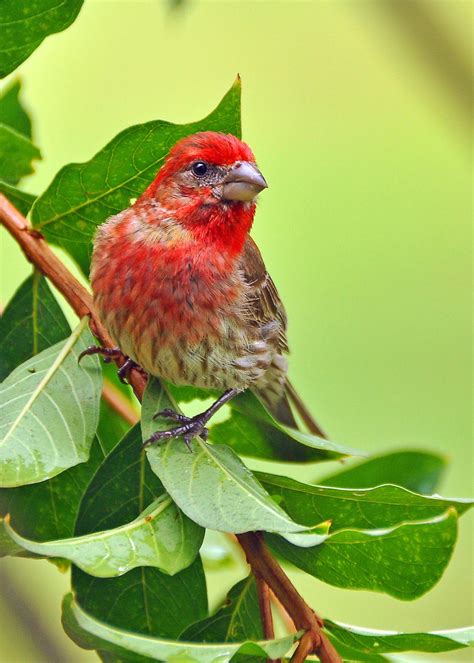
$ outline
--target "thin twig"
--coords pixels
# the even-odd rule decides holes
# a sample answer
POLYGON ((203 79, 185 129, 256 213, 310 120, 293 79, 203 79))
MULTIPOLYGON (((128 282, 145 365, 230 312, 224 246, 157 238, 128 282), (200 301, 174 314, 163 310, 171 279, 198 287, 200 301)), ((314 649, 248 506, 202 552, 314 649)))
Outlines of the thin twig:
POLYGON ((139 416, 130 401, 121 393, 117 387, 107 380, 104 380, 103 390, 102 394, 104 399, 112 409, 128 423, 133 426, 139 421, 139 416))
MULTIPOLYGON (((304 660, 309 653, 315 652, 322 663, 341 663, 340 657, 322 630, 323 623, 300 595, 266 546, 261 533, 251 532, 237 535, 238 540, 244 551, 248 562, 256 578, 262 579, 274 593, 292 619, 297 629, 302 629, 306 632, 294 655, 297 663, 304 660)), ((104 347, 113 347, 113 342, 94 312, 91 295, 74 277, 59 260, 38 232, 31 228, 27 221, 11 204, 4 196, 0 194, 0 220, 14 238, 20 245, 28 259, 52 282, 68 301, 79 317, 89 316, 91 329, 104 347)), ((131 371, 130 382, 138 399, 141 401, 147 379, 138 371, 131 371)))
MULTIPOLYGON (((257 575, 255 577, 259 607, 263 630, 265 639, 270 640, 274 639, 275 636, 274 631, 272 611, 270 599, 270 591, 268 586, 261 576, 257 575)), ((267 659, 267 663, 281 663, 281 659, 267 659)))
POLYGON ((306 631, 304 644, 301 648, 298 657, 300 661, 310 653, 316 653, 322 663, 341 663, 341 658, 325 634, 322 630, 323 622, 307 604, 298 592, 275 559, 270 553, 264 542, 262 534, 258 532, 251 532, 237 535, 238 540, 246 554, 247 560, 255 575, 259 575, 268 584, 291 617, 297 629, 302 629, 306 631))

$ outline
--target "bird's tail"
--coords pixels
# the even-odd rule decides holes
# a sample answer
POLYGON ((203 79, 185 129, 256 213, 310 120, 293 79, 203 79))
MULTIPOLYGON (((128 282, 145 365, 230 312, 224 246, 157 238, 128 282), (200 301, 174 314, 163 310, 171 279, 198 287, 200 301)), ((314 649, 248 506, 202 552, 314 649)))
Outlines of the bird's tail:
POLYGON ((290 401, 294 407, 308 429, 313 434, 326 439, 326 434, 318 424, 313 417, 289 380, 287 379, 284 399, 289 410, 289 403, 290 401))
POLYGON ((325 438, 326 436, 324 432, 315 420, 290 382, 287 379, 284 384, 284 392, 276 395, 274 390, 262 389, 254 389, 255 393, 278 421, 283 424, 297 429, 299 428, 292 410, 292 405, 309 431, 313 434, 325 438))

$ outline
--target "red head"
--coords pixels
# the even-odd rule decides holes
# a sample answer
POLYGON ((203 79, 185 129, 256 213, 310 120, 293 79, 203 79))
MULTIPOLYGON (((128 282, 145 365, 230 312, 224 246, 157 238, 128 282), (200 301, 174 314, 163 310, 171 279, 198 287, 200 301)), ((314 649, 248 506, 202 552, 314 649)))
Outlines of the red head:
POLYGON ((140 201, 153 199, 163 208, 172 212, 174 218, 198 235, 211 239, 226 239, 231 233, 239 235, 246 234, 251 226, 255 210, 255 198, 267 185, 256 165, 254 155, 248 146, 233 135, 214 132, 200 132, 182 139, 173 146, 156 178, 143 195, 140 201))

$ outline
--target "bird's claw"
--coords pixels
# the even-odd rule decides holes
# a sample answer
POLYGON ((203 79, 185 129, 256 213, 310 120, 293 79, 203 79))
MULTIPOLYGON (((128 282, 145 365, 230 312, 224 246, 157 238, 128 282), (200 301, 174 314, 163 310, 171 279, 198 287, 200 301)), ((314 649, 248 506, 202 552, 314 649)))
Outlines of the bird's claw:
POLYGON ((123 358, 124 362, 118 370, 117 375, 122 383, 127 384, 130 373, 134 369, 139 371, 146 375, 145 371, 133 360, 129 357, 123 354, 119 347, 107 348, 95 345, 92 345, 81 352, 78 358, 78 364, 84 356, 88 356, 98 354, 102 355, 105 363, 109 363, 118 359, 123 358))
POLYGON ((206 421, 201 414, 194 417, 188 417, 176 412, 169 407, 153 415, 153 419, 160 417, 180 422, 180 426, 164 431, 157 431, 150 436, 143 444, 144 448, 156 443, 162 442, 179 437, 182 437, 188 449, 192 452, 190 444, 191 440, 195 437, 200 436, 203 440, 207 440, 208 434, 208 430, 205 425, 206 421))
POLYGON ((126 357, 124 362, 117 372, 118 377, 121 382, 125 384, 128 384, 129 377, 132 370, 137 370, 145 375, 145 372, 135 361, 128 357, 126 357))
POLYGON ((167 419, 183 423, 190 421, 191 418, 177 412, 170 408, 166 408, 154 414, 152 418, 154 420, 161 418, 167 419))

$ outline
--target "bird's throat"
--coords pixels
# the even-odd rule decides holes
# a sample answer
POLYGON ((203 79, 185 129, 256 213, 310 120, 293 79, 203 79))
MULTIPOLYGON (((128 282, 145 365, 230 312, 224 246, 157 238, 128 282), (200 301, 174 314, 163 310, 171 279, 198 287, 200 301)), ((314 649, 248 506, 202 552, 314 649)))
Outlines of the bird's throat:
POLYGON ((255 213, 255 203, 234 202, 228 203, 191 205, 177 211, 177 216, 183 225, 192 233, 196 240, 203 243, 207 246, 213 246, 216 250, 232 255, 236 255, 241 253, 247 235, 251 229, 255 213))

